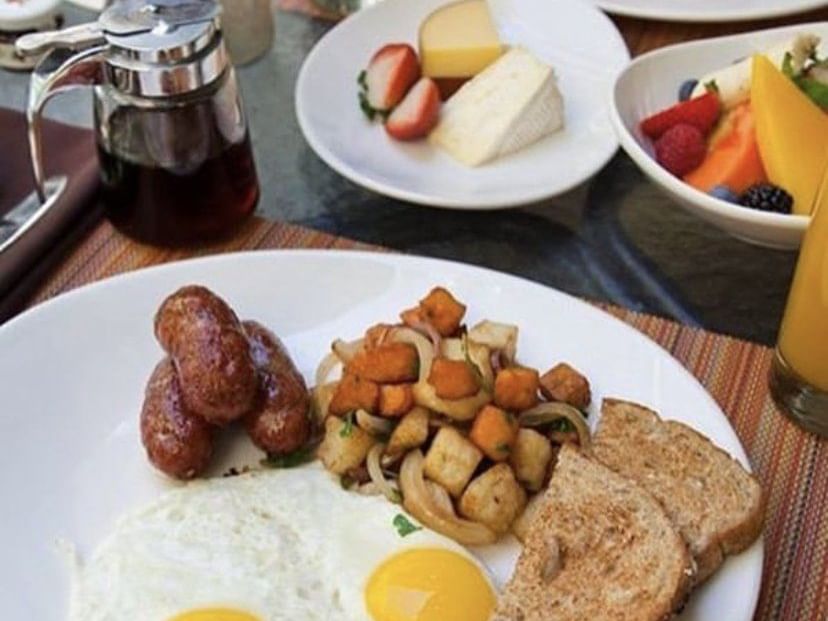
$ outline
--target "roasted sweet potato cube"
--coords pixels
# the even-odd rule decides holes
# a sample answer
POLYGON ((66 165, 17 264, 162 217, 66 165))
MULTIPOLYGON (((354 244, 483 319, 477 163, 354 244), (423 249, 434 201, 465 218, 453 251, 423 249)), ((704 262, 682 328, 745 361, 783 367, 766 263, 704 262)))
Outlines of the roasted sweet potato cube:
POLYGON ((552 449, 550 441, 542 434, 532 429, 521 428, 518 432, 509 460, 517 479, 528 489, 534 491, 540 490, 544 483, 550 461, 552 457, 552 449))
POLYGON ((485 405, 476 416, 470 432, 469 437, 489 458, 495 461, 505 461, 510 455, 518 433, 519 426, 516 417, 502 409, 492 405, 485 405))
POLYGON ((392 433, 385 451, 386 455, 396 457, 424 444, 428 437, 429 429, 428 425, 429 417, 428 411, 421 407, 414 407, 411 411, 404 415, 392 433))
POLYGON ((419 307, 419 306, 402 311, 400 314, 401 321, 407 326, 415 328, 423 324, 425 320, 419 307))
POLYGON ((537 370, 525 367, 513 366, 501 370, 496 374, 494 389, 494 401, 499 407, 516 412, 524 411, 535 406, 538 401, 539 376, 537 370))
POLYGON ((420 302, 419 308, 424 319, 428 321, 437 331, 442 336, 451 336, 456 332, 460 325, 466 310, 465 306, 456 300, 449 291, 441 287, 435 287, 420 302))
POLYGON ((424 462, 424 471, 427 477, 440 484, 447 489, 452 496, 459 497, 463 491, 483 457, 483 453, 456 429, 452 427, 442 427, 435 437, 426 455, 424 462))
POLYGON ((372 349, 363 351, 354 356, 346 365, 346 373, 381 384, 410 382, 418 380, 419 366, 419 360, 416 348, 410 344, 397 342, 391 342, 382 344, 372 349))
POLYGON ((591 394, 589 382, 582 374, 566 363, 559 363, 544 374, 540 379, 540 390, 544 397, 551 401, 558 401, 567 403, 579 409, 584 409, 590 404, 591 394))
POLYGON ((388 337, 389 333, 393 328, 391 324, 379 323, 372 326, 366 330, 364 337, 364 345, 365 349, 372 349, 384 343, 388 337))
POLYGON ((516 479, 511 467, 507 464, 501 463, 496 465, 477 477, 470 483, 460 499, 458 507, 461 514, 468 518, 482 523, 488 526, 497 533, 504 533, 508 531, 516 518, 523 510, 527 501, 526 493, 516 479))
POLYGON ((359 409, 363 409, 370 413, 376 412, 378 404, 380 389, 376 383, 352 374, 345 374, 336 387, 328 408, 328 413, 340 416, 359 409))
POLYGON ((317 456, 323 463, 326 469, 336 474, 342 474, 362 464, 375 441, 372 436, 360 428, 352 421, 329 415, 325 422, 325 434, 322 442, 317 450, 317 456))
POLYGON ((471 396, 477 393, 480 387, 478 379, 469 363, 464 360, 450 360, 446 358, 435 358, 432 365, 427 381, 434 387, 436 396, 445 399, 454 400, 471 396))
POLYGON ((380 386, 379 403, 379 415, 394 418, 402 416, 412 409, 414 405, 414 398, 411 384, 386 384, 380 386))

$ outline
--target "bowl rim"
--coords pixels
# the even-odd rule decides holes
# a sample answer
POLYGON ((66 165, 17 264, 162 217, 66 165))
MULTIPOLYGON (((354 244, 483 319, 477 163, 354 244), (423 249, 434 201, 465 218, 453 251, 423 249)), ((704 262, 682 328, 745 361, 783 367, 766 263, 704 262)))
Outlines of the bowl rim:
POLYGON ((810 221, 810 216, 790 214, 782 214, 758 211, 716 198, 691 186, 661 167, 644 148, 641 142, 623 120, 619 109, 620 95, 620 85, 640 66, 674 53, 679 49, 690 52, 701 47, 726 41, 746 41, 758 35, 801 31, 815 28, 828 29, 828 20, 780 27, 761 29, 739 34, 713 37, 675 44, 652 50, 633 59, 618 75, 611 88, 610 119, 622 147, 645 174, 672 194, 680 198, 683 205, 690 211, 700 210, 719 221, 727 220, 733 223, 747 223, 763 227, 766 231, 773 230, 781 232, 804 232, 810 221))

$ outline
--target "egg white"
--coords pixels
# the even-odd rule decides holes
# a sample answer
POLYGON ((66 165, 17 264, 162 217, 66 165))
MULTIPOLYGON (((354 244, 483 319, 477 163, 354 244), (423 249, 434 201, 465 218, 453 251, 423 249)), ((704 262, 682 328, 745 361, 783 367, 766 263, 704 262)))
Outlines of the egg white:
POLYGON ((300 468, 254 472, 232 477, 195 482, 166 492, 150 504, 121 518, 112 532, 84 563, 74 579, 69 621, 163 621, 188 610, 212 606, 233 607, 259 616, 264 621, 324 620, 363 621, 368 619, 363 590, 371 574, 383 561, 398 552, 413 547, 445 548, 457 552, 485 569, 462 546, 426 528, 401 537, 392 522, 402 509, 382 498, 344 491, 334 477, 315 464, 300 468))

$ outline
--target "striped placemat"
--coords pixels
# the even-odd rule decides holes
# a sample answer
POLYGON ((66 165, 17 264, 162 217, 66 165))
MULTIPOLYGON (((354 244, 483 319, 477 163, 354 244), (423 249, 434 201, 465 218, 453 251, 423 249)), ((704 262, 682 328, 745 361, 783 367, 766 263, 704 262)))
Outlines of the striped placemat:
MULTIPOLYGON (((760 621, 794 620, 801 621, 828 621, 828 443, 799 429, 777 412, 769 396, 766 379, 773 351, 760 345, 684 326, 665 319, 605 305, 604 309, 639 330, 664 347, 700 380, 726 413, 741 440, 768 495, 768 517, 765 533, 766 551, 762 591, 755 620, 760 621)), ((229 241, 183 250, 164 250, 135 243, 123 237, 105 222, 94 228, 35 291, 28 303, 34 304, 87 283, 132 270, 191 257, 244 250, 287 248, 383 249, 292 225, 253 218, 229 241)))

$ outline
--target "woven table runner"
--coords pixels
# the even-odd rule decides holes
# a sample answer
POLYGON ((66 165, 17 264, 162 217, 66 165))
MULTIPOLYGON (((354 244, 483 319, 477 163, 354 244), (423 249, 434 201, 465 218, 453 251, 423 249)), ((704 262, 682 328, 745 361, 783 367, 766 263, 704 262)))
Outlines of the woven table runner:
MULTIPOLYGON (((769 396, 766 379, 773 351, 764 346, 692 328, 668 320, 602 304, 605 310, 631 325, 665 348, 697 377, 723 409, 742 442, 768 496, 767 522, 764 535, 766 546, 763 584, 755 620, 828 621, 828 443, 800 430, 777 411, 769 396)), ((229 241, 186 250, 165 250, 142 245, 126 239, 105 222, 92 230, 29 299, 32 305, 90 282, 132 270, 191 257, 244 250, 292 248, 387 250, 288 224, 253 218, 229 241)))

